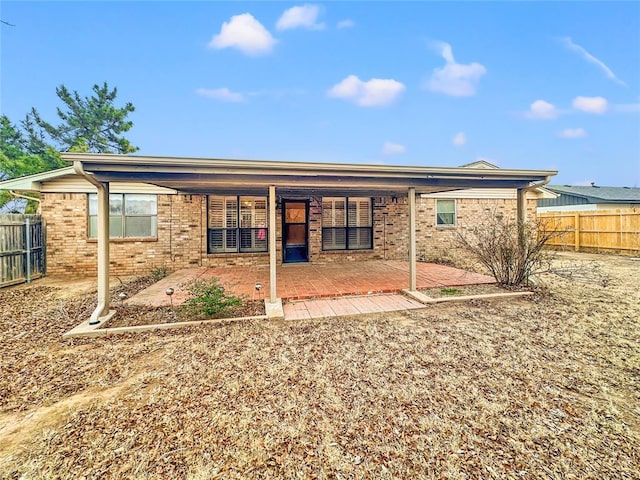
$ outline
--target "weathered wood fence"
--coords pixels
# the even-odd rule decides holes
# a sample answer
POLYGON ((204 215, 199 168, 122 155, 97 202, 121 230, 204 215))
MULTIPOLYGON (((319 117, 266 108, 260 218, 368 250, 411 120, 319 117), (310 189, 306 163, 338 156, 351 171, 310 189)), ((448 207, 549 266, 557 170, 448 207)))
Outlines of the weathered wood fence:
POLYGON ((26 282, 44 275, 46 270, 45 229, 41 217, 37 215, 6 214, 8 215, 0 215, 0 287, 26 282))
POLYGON ((560 234, 548 242, 548 246, 559 248, 570 248, 576 251, 608 251, 635 254, 640 252, 640 209, 621 209, 615 210, 577 211, 571 212, 550 212, 538 213, 538 218, 546 222, 548 228, 556 228, 560 234))

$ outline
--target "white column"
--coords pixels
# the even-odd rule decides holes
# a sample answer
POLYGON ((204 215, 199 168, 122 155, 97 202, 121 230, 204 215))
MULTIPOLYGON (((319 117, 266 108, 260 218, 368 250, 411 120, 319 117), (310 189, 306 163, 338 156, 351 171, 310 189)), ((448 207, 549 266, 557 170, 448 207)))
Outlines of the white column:
POLYGON ((270 270, 270 289, 269 293, 270 303, 275 303, 277 298, 276 291, 276 190, 274 184, 269 187, 269 252, 270 270))
POLYGON ((409 284, 409 291, 416 291, 416 204, 415 187, 409 187, 408 192, 409 224, 409 271, 410 275, 409 284))
POLYGON ((525 242, 524 235, 525 235, 524 226, 526 219, 526 190, 519 188, 517 191, 517 220, 518 234, 519 244, 522 248, 525 242))
POLYGON ((109 305, 110 301, 109 296, 109 183, 106 182, 101 184, 97 189, 98 210, 97 221, 97 273, 98 305, 92 314, 90 318, 89 324, 94 325, 100 323, 102 317, 106 316, 109 312, 109 305))

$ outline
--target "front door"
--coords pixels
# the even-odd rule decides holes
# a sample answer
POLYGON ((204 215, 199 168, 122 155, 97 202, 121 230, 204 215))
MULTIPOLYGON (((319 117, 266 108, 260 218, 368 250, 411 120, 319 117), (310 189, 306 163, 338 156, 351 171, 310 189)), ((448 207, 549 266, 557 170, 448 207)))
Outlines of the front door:
POLYGON ((283 263, 308 262, 308 201, 304 200, 283 200, 283 263))

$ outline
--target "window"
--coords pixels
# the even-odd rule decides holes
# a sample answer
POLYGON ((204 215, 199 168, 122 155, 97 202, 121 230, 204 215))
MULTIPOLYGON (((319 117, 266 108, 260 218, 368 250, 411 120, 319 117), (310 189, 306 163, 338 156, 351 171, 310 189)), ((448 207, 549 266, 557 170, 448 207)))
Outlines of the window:
POLYGON ((358 197, 322 197, 322 250, 345 250, 372 249, 372 236, 373 231, 372 224, 372 204, 370 198, 358 197))
MULTIPOLYGON (((157 196, 146 194, 109 194, 109 233, 111 238, 157 238, 157 196)), ((97 194, 89 194, 89 225, 88 232, 89 238, 97 238, 98 210, 97 194)))
POLYGON ((233 196, 208 196, 208 253, 266 252, 268 235, 267 218, 267 197, 233 196))
POLYGON ((438 199, 436 202, 436 226, 455 226, 456 222, 456 207, 455 200, 442 200, 438 199))

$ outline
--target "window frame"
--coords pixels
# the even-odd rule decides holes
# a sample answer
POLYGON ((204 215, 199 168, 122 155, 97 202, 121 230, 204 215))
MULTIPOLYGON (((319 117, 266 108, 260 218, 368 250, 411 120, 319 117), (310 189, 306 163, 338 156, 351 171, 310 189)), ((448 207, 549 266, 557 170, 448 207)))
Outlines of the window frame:
MULTIPOLYGON (((158 194, 136 193, 130 192, 128 193, 109 193, 109 239, 115 241, 121 241, 158 240, 158 194), (154 199, 154 207, 155 213, 149 214, 127 214, 127 197, 132 195, 149 197, 154 199), (126 232, 127 218, 150 218, 152 235, 134 236, 127 236, 126 232), (115 215, 111 214, 111 203, 112 197, 120 197, 121 205, 121 213, 115 215), (111 227, 111 218, 120 218, 120 235, 112 236, 111 227), (152 219, 155 218, 155 223, 152 219)), ((86 233, 88 241, 97 241, 97 227, 95 235, 91 235, 91 222, 92 218, 96 218, 96 224, 97 222, 98 213, 92 215, 91 210, 92 196, 97 200, 97 193, 87 193, 87 228, 86 233)))
POLYGON ((325 197, 321 197, 321 204, 322 208, 321 219, 321 248, 323 252, 342 251, 369 251, 374 249, 374 240, 373 236, 374 222, 374 205, 373 198, 369 197, 352 197, 346 196, 342 197, 334 196, 329 196, 325 197), (369 206, 369 213, 370 225, 365 227, 359 226, 352 226, 349 222, 349 203, 350 199, 368 200, 369 206), (324 222, 324 209, 325 199, 331 199, 333 202, 332 215, 335 219, 335 200, 344 200, 345 209, 344 212, 344 219, 345 225, 342 227, 335 226, 325 227, 324 222), (345 242, 344 247, 336 248, 325 248, 325 232, 331 231, 334 232, 339 230, 344 231, 345 242), (369 230, 370 245, 365 247, 355 246, 351 245, 349 240, 351 232, 358 232, 361 230, 369 230))
POLYGON ((457 225, 457 203, 456 199, 448 199, 436 199, 435 210, 435 224, 436 228, 455 228, 457 225), (453 212, 445 212, 442 214, 453 214, 453 223, 439 223, 439 217, 440 213, 438 207, 439 202, 453 202, 453 212))
POLYGON ((207 215, 207 254, 211 255, 264 254, 269 252, 269 201, 267 196, 263 195, 206 195, 207 215), (264 226, 250 227, 242 227, 244 215, 248 213, 246 207, 241 204, 243 198, 250 199, 253 203, 250 210, 250 216, 255 217, 256 213, 255 202, 258 200, 264 201, 265 209, 265 219, 264 226), (211 198, 224 198, 222 217, 224 220, 225 227, 210 227, 211 215, 211 198), (235 198, 235 227, 227 227, 228 214, 227 207, 227 199, 235 198), (255 245, 256 239, 264 243, 264 249, 258 249, 253 248, 249 249, 242 247, 243 233, 246 237, 246 232, 250 232, 251 245, 255 245), (214 232, 223 232, 223 247, 220 251, 212 249, 212 236, 214 232), (226 246, 227 236, 232 233, 235 238, 235 248, 230 248, 226 246))

